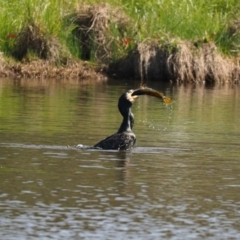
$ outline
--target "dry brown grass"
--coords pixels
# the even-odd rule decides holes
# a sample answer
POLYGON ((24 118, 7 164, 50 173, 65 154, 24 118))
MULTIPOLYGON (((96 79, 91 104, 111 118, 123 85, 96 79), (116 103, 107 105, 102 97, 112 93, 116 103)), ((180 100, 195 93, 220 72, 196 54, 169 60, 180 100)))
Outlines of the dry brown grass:
POLYGON ((5 60, 2 52, 0 52, 0 71, 4 69, 5 65, 5 60))
POLYGON ((37 25, 33 24, 28 24, 20 31, 15 40, 15 45, 12 54, 16 59, 20 60, 27 59, 33 55, 41 59, 48 60, 52 62, 59 63, 65 63, 66 59, 70 57, 70 55, 66 48, 61 45, 56 38, 48 36, 47 34, 43 33, 41 29, 37 25))
POLYGON ((79 47, 81 51, 81 59, 89 60, 92 55, 96 61, 104 63, 108 62, 113 56, 113 52, 117 50, 115 50, 113 45, 119 41, 118 37, 123 36, 128 24, 129 24, 129 19, 123 12, 120 8, 113 7, 106 3, 102 4, 89 5, 85 5, 81 3, 77 8, 75 13, 69 17, 71 22, 78 26, 73 30, 73 34, 75 35, 79 42, 79 47), (109 30, 113 27, 115 28, 117 32, 116 36, 112 35, 113 31, 109 30))
POLYGON ((57 66, 56 64, 46 60, 36 60, 28 63, 12 63, 6 64, 2 70, 0 68, 0 76, 5 77, 19 79, 23 78, 24 79, 73 79, 81 81, 88 79, 95 79, 95 81, 105 81, 107 78, 99 71, 88 65, 88 63, 82 62, 77 61, 66 64, 68 65, 57 66))
POLYGON ((168 81, 170 80, 178 82, 216 82, 220 83, 225 82, 239 82, 240 73, 239 60, 234 61, 230 58, 224 57, 218 52, 216 46, 212 43, 202 43, 202 46, 196 47, 193 43, 182 41, 174 42, 160 45, 157 43, 147 41, 138 44, 135 50, 129 54, 126 58, 119 61, 118 63, 110 65, 110 72, 118 75, 122 77, 132 77, 139 78, 143 81, 151 80, 156 81, 168 81))
POLYGON ((168 65, 172 66, 172 75, 175 77, 172 79, 181 82, 217 82, 219 83, 224 82, 228 82, 237 81, 239 78, 240 70, 239 66, 230 59, 219 54, 216 47, 213 43, 203 43, 199 48, 195 47, 192 43, 186 42, 180 42, 178 45, 178 51, 174 54, 170 54, 168 61, 168 65))
POLYGON ((2 52, 0 52, 0 77, 5 77, 6 73, 5 72, 5 65, 6 65, 4 57, 2 52))

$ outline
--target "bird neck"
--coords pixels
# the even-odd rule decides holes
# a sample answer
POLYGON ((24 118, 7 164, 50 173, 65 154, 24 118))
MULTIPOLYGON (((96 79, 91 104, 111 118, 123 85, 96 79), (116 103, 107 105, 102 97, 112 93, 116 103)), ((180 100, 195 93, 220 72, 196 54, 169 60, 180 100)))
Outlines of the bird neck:
POLYGON ((131 113, 131 109, 129 109, 123 114, 121 111, 123 118, 123 120, 121 125, 118 131, 118 133, 120 133, 126 131, 132 131, 133 126, 134 122, 134 116, 132 112, 131 113))

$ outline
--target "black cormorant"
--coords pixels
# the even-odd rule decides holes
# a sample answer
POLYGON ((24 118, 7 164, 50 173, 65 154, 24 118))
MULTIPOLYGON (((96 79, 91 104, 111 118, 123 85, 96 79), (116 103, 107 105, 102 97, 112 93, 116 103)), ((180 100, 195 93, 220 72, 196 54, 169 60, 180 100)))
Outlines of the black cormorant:
POLYGON ((136 141, 136 137, 132 130, 134 122, 134 116, 132 112, 131 113, 131 108, 132 104, 136 98, 140 95, 149 95, 154 96, 158 98, 160 98, 166 103, 171 103, 171 99, 166 97, 161 93, 157 91, 150 88, 141 88, 134 90, 130 90, 120 96, 118 103, 118 108, 120 112, 123 117, 123 120, 118 130, 115 134, 109 136, 93 146, 95 148, 103 149, 108 150, 126 150, 131 149, 134 145, 136 141))

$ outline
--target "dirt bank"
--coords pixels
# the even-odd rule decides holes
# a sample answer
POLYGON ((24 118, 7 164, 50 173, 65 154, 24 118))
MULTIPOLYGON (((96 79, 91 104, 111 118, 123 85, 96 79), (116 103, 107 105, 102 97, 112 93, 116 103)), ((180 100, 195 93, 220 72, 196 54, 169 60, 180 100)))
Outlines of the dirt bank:
POLYGON ((161 81, 188 82, 215 82, 219 83, 228 82, 239 82, 240 76, 239 58, 231 58, 225 57, 217 51, 217 47, 212 43, 202 43, 201 46, 195 46, 195 44, 187 41, 180 41, 174 44, 170 43, 160 44, 148 41, 138 44, 135 49, 130 52, 127 56, 109 65, 108 73, 118 77, 124 77, 139 78, 143 80, 161 81))
POLYGON ((78 79, 86 79, 90 78, 99 81, 104 80, 108 77, 135 79, 140 79, 143 81, 169 81, 185 83, 190 82, 200 82, 198 83, 209 82, 221 83, 230 82, 235 83, 239 82, 240 76, 240 72, 239 59, 227 58, 218 53, 217 49, 213 43, 205 43, 200 48, 189 42, 181 42, 173 47, 169 44, 160 45, 153 43, 145 42, 137 45, 134 50, 131 50, 127 56, 104 66, 104 71, 100 66, 102 62, 93 67, 88 61, 75 60, 71 60, 66 64, 57 64, 51 61, 41 59, 23 62, 6 62, 3 57, 0 57, 0 77, 21 78, 33 78, 78 79))
POLYGON ((46 60, 36 60, 28 62, 20 62, 8 63, 2 59, 0 59, 0 77, 5 78, 12 78, 17 79, 21 78, 42 79, 73 79, 81 81, 87 79, 94 79, 97 81, 106 81, 107 79, 106 75, 102 73, 100 67, 95 67, 91 65, 87 62, 81 61, 72 61, 65 65, 56 65, 56 64, 46 60))
MULTIPOLYGON (((157 39, 147 40, 140 42, 133 41, 130 36, 133 31, 133 25, 121 9, 112 7, 107 4, 97 4, 92 6, 86 5, 80 5, 73 14, 65 15, 65 20, 67 24, 74 25, 72 29, 70 38, 75 41, 75 46, 81 60, 74 60, 77 56, 73 56, 69 49, 60 42, 56 37, 46 34, 40 26, 33 22, 28 22, 17 35, 8 35, 9 41, 13 42, 13 48, 9 55, 15 60, 6 60, 2 54, 0 54, 0 77, 25 78, 54 78, 59 79, 66 78, 85 79, 89 78, 99 80, 106 79, 106 76, 154 81, 193 82, 214 82, 218 83, 229 82, 235 83, 240 81, 240 58, 236 56, 229 57, 222 55, 213 41, 185 41, 178 39, 173 39, 159 42, 157 39), (88 61, 94 62, 97 66, 93 67, 88 61), (104 70, 101 70, 104 63, 104 70)), ((235 27, 231 32, 233 36, 239 29, 235 27)))

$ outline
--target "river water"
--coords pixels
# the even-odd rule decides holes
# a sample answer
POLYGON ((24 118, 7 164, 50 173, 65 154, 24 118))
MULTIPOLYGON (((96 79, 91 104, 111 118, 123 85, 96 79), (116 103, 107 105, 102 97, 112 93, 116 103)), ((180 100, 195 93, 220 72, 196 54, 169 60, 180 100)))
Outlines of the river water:
POLYGON ((38 80, 0 80, 0 225, 1 239, 147 239, 240 239, 240 151, 239 147, 240 133, 240 87, 235 85, 213 86, 161 84, 149 83, 148 86, 162 91, 175 101, 171 107, 163 105, 158 99, 148 96, 142 96, 134 104, 132 110, 135 116, 134 132, 137 137, 137 146, 131 151, 124 152, 93 150, 81 150, 73 147, 78 144, 92 145, 117 130, 122 119, 117 109, 117 100, 122 93, 130 89, 139 87, 139 82, 111 81, 103 83, 38 80))

